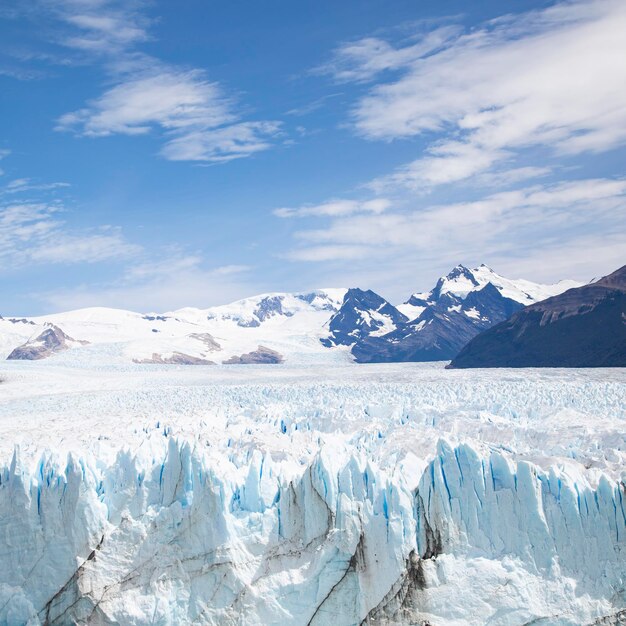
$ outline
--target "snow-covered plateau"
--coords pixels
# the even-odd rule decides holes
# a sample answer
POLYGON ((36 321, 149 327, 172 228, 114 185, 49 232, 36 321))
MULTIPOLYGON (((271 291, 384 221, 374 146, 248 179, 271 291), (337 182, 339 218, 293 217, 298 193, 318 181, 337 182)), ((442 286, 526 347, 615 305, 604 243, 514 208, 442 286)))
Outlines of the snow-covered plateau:
POLYGON ((625 624, 626 620, 626 374, 625 370, 444 370, 444 363, 356 364, 343 360, 291 364, 187 366, 86 362, 89 346, 40 361, 5 361, 0 368, 0 624, 245 624, 300 624, 558 625, 625 624))

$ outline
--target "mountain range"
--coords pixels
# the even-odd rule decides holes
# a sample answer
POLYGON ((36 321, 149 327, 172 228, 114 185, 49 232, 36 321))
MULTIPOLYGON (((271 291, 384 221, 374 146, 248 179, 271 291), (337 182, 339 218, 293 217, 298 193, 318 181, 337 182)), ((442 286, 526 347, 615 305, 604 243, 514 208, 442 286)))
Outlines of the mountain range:
POLYGON ((451 363, 452 368, 489 367, 621 367, 626 366, 626 265, 611 274, 596 281, 529 306, 516 313, 506 320, 476 337, 465 346, 451 363))
POLYGON ((459 264, 428 292, 412 294, 405 303, 395 306, 371 290, 351 289, 324 289, 303 293, 269 293, 206 309, 186 308, 166 313, 145 314, 116 309, 91 308, 32 318, 0 318, 0 357, 14 360, 91 358, 148 364, 179 364, 321 362, 353 360, 365 362, 450 360, 477 334, 506 319, 526 306, 580 285, 574 281, 562 281, 553 285, 543 285, 524 280, 508 280, 484 265, 471 270, 459 264))
POLYGON ((373 292, 356 289, 348 290, 341 308, 329 321, 329 336, 322 341, 328 346, 339 345, 349 346, 356 362, 440 361, 452 359, 468 341, 484 330, 506 319, 523 307, 580 284, 573 281, 562 281, 554 285, 542 285, 523 280, 512 281, 501 276, 485 265, 472 269, 459 265, 439 280, 435 287, 427 293, 415 293, 402 305, 395 307, 373 292))

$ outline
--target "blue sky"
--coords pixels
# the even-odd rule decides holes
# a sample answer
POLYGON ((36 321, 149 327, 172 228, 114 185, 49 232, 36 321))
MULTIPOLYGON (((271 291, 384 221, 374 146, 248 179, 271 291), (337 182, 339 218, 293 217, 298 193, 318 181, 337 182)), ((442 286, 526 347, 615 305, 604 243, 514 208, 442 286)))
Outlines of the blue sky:
POLYGON ((31 314, 97 305, 143 310, 169 310, 183 306, 207 306, 266 291, 290 291, 332 286, 369 287, 396 302, 432 285, 437 276, 457 264, 487 264, 508 277, 550 282, 563 278, 589 279, 623 265, 626 248, 626 6, 622 0, 506 3, 490 2, 343 1, 318 3, 210 1, 17 0, 0 9, 0 279, 3 289, 2 315, 31 314))

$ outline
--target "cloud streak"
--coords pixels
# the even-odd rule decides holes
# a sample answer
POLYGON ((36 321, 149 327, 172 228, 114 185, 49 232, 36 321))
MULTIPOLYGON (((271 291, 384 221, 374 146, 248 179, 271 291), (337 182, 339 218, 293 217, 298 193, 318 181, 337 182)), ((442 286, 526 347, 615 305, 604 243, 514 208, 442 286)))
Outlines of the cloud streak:
POLYGON ((364 213, 379 214, 385 211, 391 206, 391 202, 387 199, 383 198, 378 198, 366 201, 346 200, 333 200, 317 205, 307 205, 297 208, 279 208, 274 210, 273 214, 278 217, 282 218, 322 216, 331 217, 336 217, 364 213))
POLYGON ((168 141, 161 150, 161 155, 169 160, 178 161, 228 162, 235 159, 244 158, 273 147, 273 141, 281 132, 281 123, 274 121, 265 121, 261 122, 242 122, 216 128, 199 127, 183 133, 168 141))
POLYGON ((314 73, 331 75, 338 82, 368 82, 386 71, 396 71, 402 68, 410 67, 412 63, 440 49, 459 35, 460 28, 453 25, 439 27, 430 32, 420 33, 414 38, 418 40, 401 47, 394 47, 386 41, 376 37, 369 37, 346 43, 335 50, 331 61, 316 68, 314 73))
POLYGON ((495 238, 505 234, 519 236, 522 228, 534 228, 555 234, 563 227, 572 228, 576 225, 593 223, 600 217, 604 218, 599 225, 605 228, 613 227, 626 207, 626 180, 591 179, 496 193, 477 201, 434 206, 417 211, 368 216, 363 215, 334 220, 328 228, 299 231, 296 236, 303 241, 363 244, 379 246, 433 246, 450 239, 465 240, 481 245, 490 241, 496 246, 495 238))
POLYGON ((53 15, 71 30, 58 38, 62 45, 102 63, 113 85, 82 107, 58 117, 55 129, 93 138, 114 135, 144 135, 160 131, 165 142, 160 155, 169 160, 183 161, 224 162, 247 157, 272 147, 279 132, 280 122, 273 120, 243 121, 235 98, 227 94, 223 86, 209 79, 203 70, 167 64, 157 58, 140 52, 137 47, 149 39, 149 21, 143 15, 144 2, 118 2, 114 0, 63 0, 54 6, 53 15))
MULTIPOLYGON (((471 259, 529 257, 543 258, 555 251, 571 247, 583 236, 603 250, 597 258, 616 257, 623 253, 624 237, 615 238, 615 233, 626 232, 626 179, 588 179, 527 187, 522 189, 494 193, 476 201, 429 206, 420 210, 335 216, 326 227, 298 230, 295 234, 298 245, 288 252, 287 258, 298 261, 327 262, 354 259, 376 264, 378 268, 395 266, 399 259, 418 267, 422 260, 431 258, 434 252, 444 250, 447 258, 471 259), (611 253, 603 246, 612 247, 611 253)), ((587 250, 587 257, 593 258, 593 251, 587 250)))
POLYGON ((230 110, 230 104, 217 84, 206 81, 201 71, 178 72, 164 68, 146 76, 134 76, 116 85, 84 109, 66 114, 59 119, 57 130, 74 130, 86 136, 96 137, 114 134, 136 135, 149 133, 155 125, 167 130, 181 130, 198 126, 215 127, 232 121, 234 117, 230 110))
POLYGON ((107 226, 80 232, 69 232, 59 216, 63 209, 59 204, 37 203, 13 203, 0 207, 0 257, 4 265, 15 269, 20 266, 47 263, 61 264, 92 263, 115 259, 127 259, 140 253, 142 248, 126 241, 118 229, 107 226))
POLYGON ((394 74, 370 89, 351 111, 353 127, 360 136, 370 140, 404 139, 424 135, 429 141, 424 155, 403 167, 382 182, 418 189, 464 180, 516 158, 524 149, 541 146, 558 156, 601 152, 626 144, 626 5, 620 0, 598 0, 594 2, 568 2, 524 14, 500 18, 469 32, 458 33, 434 31, 434 45, 415 44, 395 47, 386 42, 369 38, 344 45, 336 54, 335 77, 339 80, 361 81, 378 77, 383 69, 394 74))
POLYGON ((183 255, 174 253, 156 262, 131 264, 118 279, 97 284, 80 285, 73 288, 50 291, 38 294, 38 299, 45 303, 47 310, 67 310, 91 306, 109 306, 140 311, 169 311, 182 307, 194 306, 202 308, 223 303, 251 295, 254 287, 246 276, 251 267, 239 265, 205 267, 203 259, 196 255, 183 255))

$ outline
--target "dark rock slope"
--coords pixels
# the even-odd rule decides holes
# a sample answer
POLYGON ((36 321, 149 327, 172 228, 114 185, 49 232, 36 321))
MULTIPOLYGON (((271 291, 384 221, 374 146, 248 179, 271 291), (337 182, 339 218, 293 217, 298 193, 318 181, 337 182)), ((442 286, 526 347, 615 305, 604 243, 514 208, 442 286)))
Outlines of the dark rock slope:
POLYGON ((403 313, 377 294, 369 290, 349 289, 341 307, 330 320, 328 325, 329 335, 321 340, 327 346, 348 345, 357 362, 439 361, 452 359, 464 345, 479 333, 493 325, 504 320, 523 307, 521 303, 503 295, 500 289, 488 282, 481 287, 472 270, 459 265, 446 276, 442 277, 432 291, 426 294, 416 294, 406 303, 420 313, 414 319, 410 319, 403 313), (450 285, 460 280, 466 284, 467 294, 459 295, 449 290, 450 285))
POLYGON ((346 293, 341 307, 331 318, 328 325, 329 336, 322 339, 322 343, 328 347, 340 345, 351 345, 369 336, 373 333, 385 332, 386 327, 393 329, 408 322, 408 318, 386 300, 371 290, 363 290, 356 288, 351 288, 346 293))
POLYGON ((57 326, 51 324, 41 332, 41 333, 24 344, 16 348, 8 355, 7 360, 38 360, 46 358, 54 354, 68 349, 73 345, 84 345, 89 342, 74 340, 65 333, 57 326))
POLYGON ((488 367, 626 367, 626 265, 595 283, 569 290, 559 295, 527 307, 516 313, 508 320, 482 333, 469 342, 452 362, 450 368, 488 367))
POLYGON ((223 361, 224 364, 278 364, 284 361, 283 356, 278 352, 266 347, 259 345, 256 351, 254 351, 238 356, 233 356, 227 360, 223 361))

